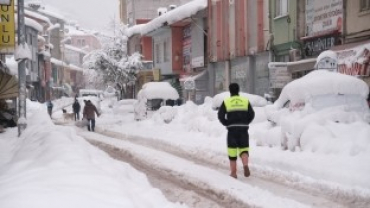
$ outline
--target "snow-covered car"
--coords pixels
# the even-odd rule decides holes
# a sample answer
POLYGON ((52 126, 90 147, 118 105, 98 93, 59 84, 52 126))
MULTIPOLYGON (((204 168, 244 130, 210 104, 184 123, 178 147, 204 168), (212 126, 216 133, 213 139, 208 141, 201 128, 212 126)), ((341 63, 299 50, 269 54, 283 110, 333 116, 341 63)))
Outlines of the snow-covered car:
POLYGON ((115 103, 113 110, 114 113, 117 114, 121 114, 134 113, 134 105, 137 100, 135 99, 124 99, 115 103))
MULTIPOLYGON (((257 95, 240 92, 240 96, 244 96, 244 97, 248 98, 248 99, 253 107, 262 107, 266 106, 268 102, 264 97, 257 95)), ((225 98, 230 97, 230 92, 223 92, 214 96, 212 100, 212 109, 217 110, 222 104, 225 98)))
POLYGON ((366 101, 367 96, 369 92, 369 88, 365 82, 355 77, 338 73, 321 70, 316 70, 303 77, 287 84, 283 89, 278 99, 274 104, 265 107, 267 118, 273 125, 281 126, 281 145, 283 149, 288 149, 293 150, 297 147, 300 147, 300 138, 305 128, 312 124, 324 125, 328 122, 344 123, 348 123, 360 121, 365 122, 369 122, 370 118, 369 113, 369 108, 366 101))
POLYGON ((149 82, 144 84, 142 88, 138 93, 137 100, 134 105, 135 120, 141 120, 151 116, 152 112, 158 110, 162 106, 172 106, 176 104, 176 100, 179 100, 179 95, 176 89, 167 82, 149 82))

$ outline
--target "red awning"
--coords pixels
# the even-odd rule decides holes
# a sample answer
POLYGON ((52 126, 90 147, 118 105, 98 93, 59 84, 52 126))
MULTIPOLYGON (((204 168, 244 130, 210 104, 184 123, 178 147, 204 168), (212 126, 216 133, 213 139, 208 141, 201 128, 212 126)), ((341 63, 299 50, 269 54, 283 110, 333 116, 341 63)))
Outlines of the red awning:
POLYGON ((307 36, 299 38, 304 41, 304 40, 308 40, 316 38, 319 38, 325 36, 334 35, 338 35, 341 33, 337 30, 333 30, 331 31, 327 31, 318 33, 312 36, 307 36))

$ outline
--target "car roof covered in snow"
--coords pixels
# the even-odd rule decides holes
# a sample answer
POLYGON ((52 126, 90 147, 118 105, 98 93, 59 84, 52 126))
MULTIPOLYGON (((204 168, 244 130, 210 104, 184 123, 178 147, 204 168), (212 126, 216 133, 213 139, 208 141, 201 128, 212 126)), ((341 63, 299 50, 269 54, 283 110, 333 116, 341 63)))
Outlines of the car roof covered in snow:
POLYGON ((330 72, 326 70, 315 70, 310 73, 299 79, 293 81, 287 84, 283 89, 280 95, 278 100, 276 100, 275 104, 277 107, 281 107, 289 100, 293 103, 301 102, 306 100, 316 95, 335 94, 353 94, 362 96, 365 100, 368 95, 369 89, 366 83, 358 78, 352 76, 334 72, 330 72))
POLYGON ((167 99, 175 100, 179 98, 179 95, 176 89, 171 86, 168 82, 149 82, 144 84, 141 90, 140 90, 138 94, 138 98, 155 99, 160 99, 169 100, 167 99))

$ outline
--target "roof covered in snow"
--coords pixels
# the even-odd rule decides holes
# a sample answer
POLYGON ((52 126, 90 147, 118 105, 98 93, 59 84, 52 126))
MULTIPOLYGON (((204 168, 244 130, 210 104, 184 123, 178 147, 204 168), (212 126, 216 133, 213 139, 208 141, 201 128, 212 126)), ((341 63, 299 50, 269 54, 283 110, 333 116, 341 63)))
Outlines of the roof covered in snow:
POLYGON ((169 100, 167 99, 175 100, 179 98, 179 95, 175 88, 174 88, 167 82, 149 82, 145 84, 144 84, 141 90, 139 91, 138 96, 139 99, 160 99, 169 100))
POLYGON ((26 25, 33 28, 34 29, 40 32, 44 31, 43 30, 43 26, 36 21, 30 18, 27 18, 26 16, 25 21, 25 25, 26 25))
POLYGON ((152 20, 146 24, 141 29, 141 34, 144 35, 161 27, 166 23, 170 25, 186 18, 190 17, 200 11, 206 8, 207 8, 207 0, 194 0, 186 4, 180 6, 152 20))
POLYGON ((139 25, 135 25, 131 27, 130 27, 126 30, 126 34, 129 38, 130 37, 134 35, 138 35, 142 33, 142 29, 147 25, 145 24, 137 24, 139 25))
POLYGON ((48 24, 48 25, 52 25, 52 24, 49 18, 45 16, 35 12, 27 10, 25 10, 26 17, 27 16, 28 16, 32 18, 38 19, 48 24))
POLYGON ((79 71, 83 71, 83 69, 79 67, 72 64, 68 64, 60 60, 53 58, 50 59, 51 63, 52 63, 58 66, 60 66, 68 68, 72 70, 79 71))
POLYGON ((67 44, 64 45, 66 49, 74 51, 85 55, 88 53, 86 51, 74 46, 67 44))
POLYGON ((330 72, 326 70, 315 70, 310 73, 299 79, 293 81, 287 84, 283 89, 281 94, 275 104, 279 107, 283 106, 285 102, 289 100, 293 103, 306 100, 316 95, 335 94, 358 94, 365 98, 367 97, 369 92, 369 88, 365 82, 356 77, 339 73, 334 72, 330 72))

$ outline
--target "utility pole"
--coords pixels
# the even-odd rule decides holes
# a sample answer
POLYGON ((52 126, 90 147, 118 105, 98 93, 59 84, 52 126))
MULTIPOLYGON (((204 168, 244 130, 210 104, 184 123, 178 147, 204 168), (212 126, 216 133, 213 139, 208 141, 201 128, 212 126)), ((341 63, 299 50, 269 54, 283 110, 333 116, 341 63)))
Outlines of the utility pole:
MULTIPOLYGON (((26 129, 27 125, 26 114, 26 78, 25 65, 26 60, 27 59, 23 58, 18 62, 18 81, 19 91, 18 112, 19 116, 18 123, 18 136, 20 136, 22 132, 26 129)), ((26 45, 25 34, 25 27, 24 6, 24 0, 18 0, 18 6, 17 10, 18 20, 18 47, 26 48, 25 43, 26 45)))

